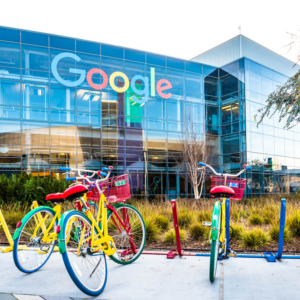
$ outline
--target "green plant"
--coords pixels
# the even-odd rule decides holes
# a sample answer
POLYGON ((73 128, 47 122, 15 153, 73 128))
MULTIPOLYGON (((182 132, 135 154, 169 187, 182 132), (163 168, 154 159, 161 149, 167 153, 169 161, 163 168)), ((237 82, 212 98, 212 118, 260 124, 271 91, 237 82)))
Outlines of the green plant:
POLYGON ((294 212, 294 214, 290 217, 287 220, 287 224, 291 232, 292 236, 297 237, 299 237, 300 235, 300 212, 294 212))
POLYGON ((178 215, 178 223, 180 227, 184 228, 188 228, 193 222, 195 218, 194 216, 194 212, 186 209, 182 210, 181 210, 178 215))
POLYGON ((255 214, 250 215, 250 218, 249 216, 248 220, 251 225, 262 225, 263 223, 263 219, 260 215, 255 213, 255 214))
POLYGON ((168 230, 170 226, 170 220, 167 216, 161 215, 159 215, 155 217, 154 221, 157 226, 162 230, 168 230))
POLYGON ((201 211, 198 215, 197 220, 202 224, 203 221, 211 221, 212 213, 213 212, 205 211, 201 211))
MULTIPOLYGON (((279 226, 277 225, 273 225, 270 230, 269 233, 270 236, 272 241, 277 242, 278 242, 279 238, 279 226)), ((287 227, 285 227, 284 230, 284 242, 288 242, 291 241, 292 237, 292 235, 290 229, 287 227)))
POLYGON ((147 233, 147 241, 157 241, 159 237, 160 231, 159 227, 156 224, 153 220, 152 218, 148 217, 149 218, 145 218, 144 220, 147 233))
POLYGON ((267 245, 269 243, 270 239, 269 235, 262 230, 263 229, 256 228, 249 231, 244 231, 241 236, 240 242, 243 247, 249 247, 254 249, 255 250, 267 245))
POLYGON ((230 229, 231 229, 230 232, 230 239, 233 240, 239 240, 241 238, 244 231, 244 228, 240 225, 235 224, 231 224, 230 229))
MULTIPOLYGON (((164 242, 169 243, 175 243, 176 241, 176 237, 175 230, 173 229, 171 229, 167 232, 166 233, 164 237, 164 242)), ((182 241, 186 241, 187 239, 187 234, 186 230, 184 230, 180 229, 179 232, 180 240, 182 241)))
POLYGON ((280 212, 279 211, 279 207, 274 205, 266 205, 262 210, 261 215, 262 213, 263 223, 266 224, 271 224, 278 221, 279 216, 280 212))
POLYGON ((195 223, 191 225, 190 228, 189 227, 191 237, 198 239, 205 236, 207 232, 206 228, 204 227, 199 223, 195 223))

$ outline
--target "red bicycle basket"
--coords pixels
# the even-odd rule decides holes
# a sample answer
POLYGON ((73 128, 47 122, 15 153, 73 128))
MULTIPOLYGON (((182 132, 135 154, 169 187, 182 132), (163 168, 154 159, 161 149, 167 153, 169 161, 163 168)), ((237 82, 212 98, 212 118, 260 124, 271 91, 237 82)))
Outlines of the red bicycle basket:
MULTIPOLYGON (((235 200, 237 201, 242 200, 246 184, 246 179, 238 178, 229 178, 228 176, 227 181, 227 186, 231 187, 234 190, 235 194, 234 196, 230 197, 230 200, 235 200)), ((211 179, 211 189, 214 187, 224 185, 224 177, 220 176, 212 176, 211 179)))
MULTIPOLYGON (((111 203, 123 202, 131 197, 130 188, 129 182, 127 174, 123 175, 109 178, 105 183, 103 182, 99 184, 100 188, 103 192, 109 203, 113 204, 111 203)), ((96 186, 95 186, 91 188, 91 190, 87 195, 87 200, 90 201, 99 201, 100 198, 98 190, 96 186)))

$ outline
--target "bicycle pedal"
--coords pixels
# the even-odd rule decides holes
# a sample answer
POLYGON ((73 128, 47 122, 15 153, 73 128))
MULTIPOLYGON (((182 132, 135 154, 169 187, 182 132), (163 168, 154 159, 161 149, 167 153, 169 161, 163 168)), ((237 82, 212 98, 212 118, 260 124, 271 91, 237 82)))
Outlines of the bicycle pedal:
POLYGON ((212 223, 207 221, 203 221, 202 224, 202 226, 207 227, 211 227, 212 223))
POLYGON ((230 251, 229 254, 229 256, 232 256, 236 258, 237 256, 236 252, 232 251, 230 251))

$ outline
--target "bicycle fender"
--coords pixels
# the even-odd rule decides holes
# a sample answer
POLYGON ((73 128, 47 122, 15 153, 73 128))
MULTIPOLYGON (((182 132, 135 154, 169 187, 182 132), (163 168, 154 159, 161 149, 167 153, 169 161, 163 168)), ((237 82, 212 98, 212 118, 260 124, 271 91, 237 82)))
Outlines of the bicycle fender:
POLYGON ((220 217, 221 205, 219 201, 215 203, 213 209, 212 217, 211 234, 211 240, 217 240, 218 238, 219 231, 220 217))
POLYGON ((64 234, 63 227, 64 229, 65 220, 69 213, 74 212, 79 213, 83 215, 80 211, 73 209, 72 209, 63 213, 59 221, 60 230, 57 234, 57 238, 59 250, 60 253, 62 254, 66 252, 66 249, 64 241, 64 234))
MULTIPOLYGON (((40 206, 32 210, 25 215, 21 221, 22 223, 23 224, 27 222, 29 218, 39 210, 44 209, 48 209, 52 211, 53 211, 53 212, 55 216, 55 212, 52 207, 46 206, 40 206)), ((15 231, 12 239, 15 240, 19 237, 20 233, 20 229, 18 228, 17 227, 15 231)))

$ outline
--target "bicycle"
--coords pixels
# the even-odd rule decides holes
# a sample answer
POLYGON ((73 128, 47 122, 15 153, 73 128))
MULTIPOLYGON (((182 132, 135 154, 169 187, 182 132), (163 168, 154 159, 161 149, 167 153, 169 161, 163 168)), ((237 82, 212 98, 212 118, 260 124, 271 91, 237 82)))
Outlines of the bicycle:
POLYGON ((79 171, 79 177, 71 178, 77 181, 69 189, 68 193, 65 195, 67 200, 79 199, 83 208, 83 212, 72 210, 65 212, 61 217, 57 229, 59 250, 62 255, 65 266, 71 278, 77 287, 83 292, 91 296, 97 296, 104 290, 107 279, 107 270, 106 255, 110 256, 114 261, 124 264, 130 263, 136 260, 140 255, 145 246, 146 236, 146 230, 144 221, 137 209, 125 203, 124 195, 118 198, 125 188, 129 188, 128 178, 123 180, 118 180, 118 177, 111 178, 108 182, 111 171, 110 169, 105 178, 96 180, 94 183, 89 178, 82 176, 79 171), (98 214, 96 220, 91 213, 83 197, 88 191, 85 185, 80 182, 87 182, 91 185, 94 184, 94 192, 98 198, 98 214), (109 204, 110 201, 114 203, 114 206, 109 204), (110 191, 115 194, 110 196, 110 191), (113 236, 113 232, 118 233, 113 236), (118 212, 122 213, 121 217, 118 212), (109 214, 107 210, 111 211, 109 214))
POLYGON ((242 198, 246 183, 246 179, 236 178, 237 177, 247 170, 252 170, 251 166, 244 165, 242 170, 237 174, 218 173, 209 165, 199 162, 199 166, 202 166, 197 170, 201 170, 208 168, 218 177, 212 176, 211 178, 212 182, 212 186, 210 193, 212 197, 221 198, 213 205, 212 222, 203 221, 202 225, 211 228, 208 241, 211 245, 210 254, 210 261, 209 278, 212 284, 215 279, 218 259, 223 258, 227 258, 230 256, 236 257, 236 253, 231 249, 227 247, 227 241, 225 228, 226 224, 226 206, 225 208, 226 199, 235 200, 241 200, 242 198))
MULTIPOLYGON (((18 222, 13 237, 13 259, 16 266, 19 270, 25 273, 32 273, 37 271, 45 265, 54 251, 58 251, 58 247, 55 246, 57 238, 56 227, 61 216, 61 204, 64 200, 63 193, 53 194, 47 195, 46 200, 54 202, 56 204, 53 208, 49 206, 39 206, 35 200, 31 207, 31 211, 24 216, 22 220, 18 222)), ((94 215, 97 215, 98 209, 96 205, 92 202, 89 202, 88 205, 94 215)), ((82 208, 79 201, 76 201, 75 205, 75 209, 82 211, 82 208)), ((94 176, 97 172, 95 171, 90 177, 94 176)))

